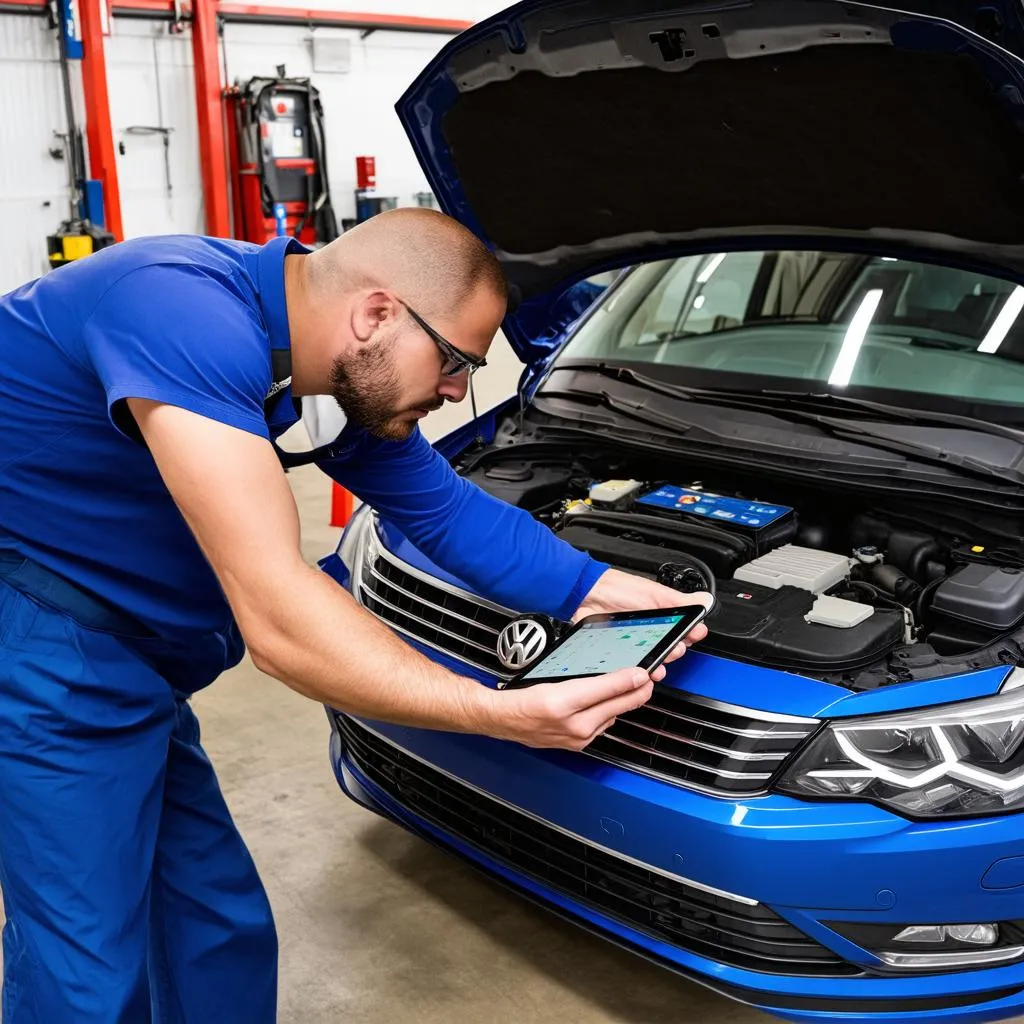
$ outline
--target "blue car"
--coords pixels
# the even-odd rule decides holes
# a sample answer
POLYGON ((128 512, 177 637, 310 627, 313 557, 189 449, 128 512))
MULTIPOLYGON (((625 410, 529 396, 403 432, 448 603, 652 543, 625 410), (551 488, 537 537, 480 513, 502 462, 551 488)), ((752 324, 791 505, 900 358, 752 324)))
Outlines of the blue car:
MULTIPOLYGON (((330 710, 332 763, 347 795, 589 930, 733 998, 791 1021, 997 1021, 1024 1014, 1024 12, 1017 0, 902 0, 899 10, 860 1, 529 0, 455 38, 403 95, 397 110, 441 206, 486 241, 501 258, 517 299, 504 330, 525 365, 517 396, 436 445, 463 477, 529 512, 568 542, 619 568, 717 594, 707 639, 672 667, 646 706, 626 715, 582 752, 541 751, 485 738, 396 727, 330 710)), ((364 505, 321 568, 427 657, 496 688, 520 669, 531 609, 503 607, 430 562, 384 517, 364 505)))

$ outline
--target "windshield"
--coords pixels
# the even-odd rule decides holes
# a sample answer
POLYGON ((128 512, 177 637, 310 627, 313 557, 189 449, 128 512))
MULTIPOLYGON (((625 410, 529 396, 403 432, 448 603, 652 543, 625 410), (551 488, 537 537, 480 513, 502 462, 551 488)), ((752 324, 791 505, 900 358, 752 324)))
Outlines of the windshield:
POLYGON ((562 351, 562 359, 577 359, 678 368, 672 378, 705 386, 748 388, 751 376, 764 388, 843 393, 902 392, 928 407, 928 396, 970 404, 976 416, 978 403, 1024 406, 1024 288, 1004 280, 945 267, 894 259, 822 252, 762 251, 700 255, 655 262, 636 268, 603 301, 562 351))

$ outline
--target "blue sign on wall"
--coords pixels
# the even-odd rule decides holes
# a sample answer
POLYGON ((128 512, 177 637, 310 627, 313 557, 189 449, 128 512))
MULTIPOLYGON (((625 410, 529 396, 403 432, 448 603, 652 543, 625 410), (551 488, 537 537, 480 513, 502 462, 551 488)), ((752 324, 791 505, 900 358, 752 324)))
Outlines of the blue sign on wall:
POLYGON ((63 32, 67 50, 68 59, 81 59, 83 55, 83 49, 78 0, 60 0, 61 26, 63 32))

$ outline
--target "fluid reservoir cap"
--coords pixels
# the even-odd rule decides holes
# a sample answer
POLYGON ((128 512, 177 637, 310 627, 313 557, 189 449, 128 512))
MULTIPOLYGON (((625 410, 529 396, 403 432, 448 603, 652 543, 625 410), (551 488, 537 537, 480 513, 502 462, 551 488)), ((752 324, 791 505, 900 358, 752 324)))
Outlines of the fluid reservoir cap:
POLYGON ((882 561, 882 553, 874 545, 868 545, 857 548, 854 552, 854 557, 863 564, 873 564, 882 561))
POLYGON ((993 890, 1011 889, 1024 886, 1024 856, 1018 856, 1001 859, 992 864, 984 876, 981 883, 983 888, 993 890))

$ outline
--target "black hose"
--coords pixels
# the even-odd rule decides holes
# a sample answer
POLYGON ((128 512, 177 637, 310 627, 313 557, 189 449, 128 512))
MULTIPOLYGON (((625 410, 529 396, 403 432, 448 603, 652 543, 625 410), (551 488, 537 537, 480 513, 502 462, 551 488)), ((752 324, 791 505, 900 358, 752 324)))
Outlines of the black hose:
POLYGON ((944 580, 944 576, 932 581, 926 585, 918 596, 916 601, 914 610, 915 620, 918 626, 922 626, 924 619, 925 605, 933 596, 935 591, 944 580))
POLYGON ((866 593, 870 598, 887 607, 895 609, 900 609, 904 606, 892 595, 874 584, 867 581, 850 579, 845 585, 855 591, 866 593))
POLYGON ((293 238, 299 239, 302 231, 304 230, 313 212, 313 175, 307 175, 306 184, 307 188, 306 207, 305 211, 294 232, 293 238))

